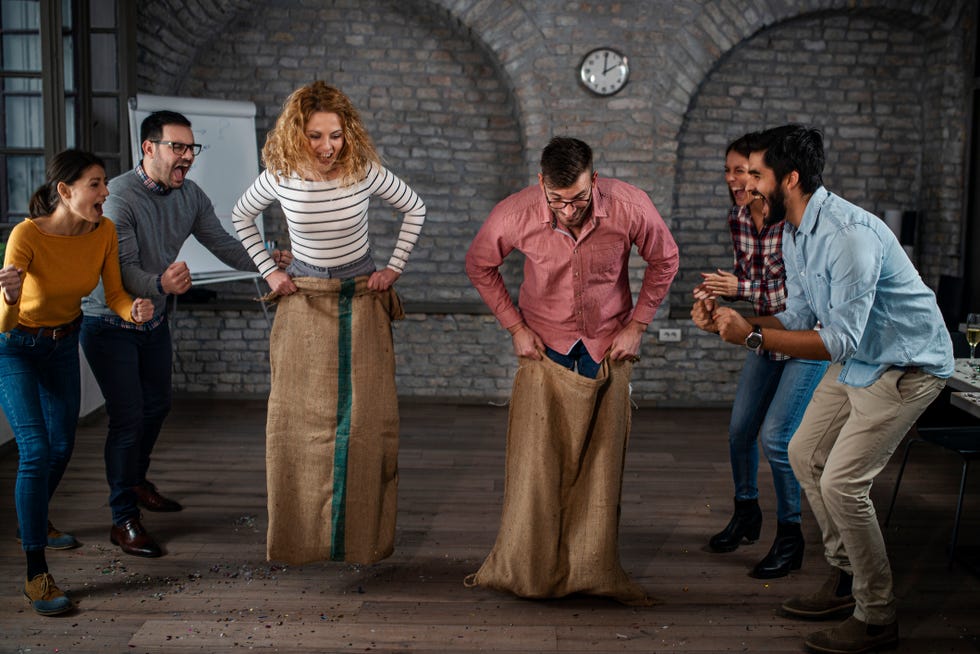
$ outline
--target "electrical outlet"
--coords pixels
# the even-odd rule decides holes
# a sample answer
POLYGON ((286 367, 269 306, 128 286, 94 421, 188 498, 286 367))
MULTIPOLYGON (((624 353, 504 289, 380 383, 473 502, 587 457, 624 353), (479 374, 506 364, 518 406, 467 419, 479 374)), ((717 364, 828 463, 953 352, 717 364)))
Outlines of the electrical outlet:
POLYGON ((661 328, 659 331, 659 342, 677 342, 681 341, 681 330, 678 328, 661 328))

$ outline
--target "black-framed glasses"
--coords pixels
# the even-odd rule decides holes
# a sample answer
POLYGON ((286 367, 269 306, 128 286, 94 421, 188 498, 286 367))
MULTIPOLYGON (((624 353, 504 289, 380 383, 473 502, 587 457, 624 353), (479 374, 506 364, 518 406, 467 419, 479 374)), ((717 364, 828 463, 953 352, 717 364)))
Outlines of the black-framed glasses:
POLYGON ((181 156, 189 149, 195 157, 200 154, 204 147, 202 144, 193 143, 189 144, 180 142, 156 140, 151 139, 150 142, 160 145, 168 145, 176 155, 181 156))
POLYGON ((548 197, 549 190, 545 189, 546 201, 548 205, 551 209, 559 211, 563 210, 570 205, 576 209, 582 209, 586 207, 591 203, 593 191, 593 186, 591 183, 589 187, 590 192, 588 198, 570 200, 552 199, 548 197))
POLYGON ((582 199, 577 199, 569 201, 561 200, 547 200, 548 204, 552 209, 561 210, 565 209, 569 205, 576 209, 586 208, 591 201, 591 193, 588 198, 582 199))

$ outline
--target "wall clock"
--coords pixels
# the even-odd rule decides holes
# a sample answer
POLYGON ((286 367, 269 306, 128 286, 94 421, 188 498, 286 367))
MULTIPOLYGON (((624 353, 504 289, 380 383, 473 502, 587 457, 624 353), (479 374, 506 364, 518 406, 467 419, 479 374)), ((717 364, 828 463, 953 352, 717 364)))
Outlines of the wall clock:
POLYGON ((610 96, 620 91, 626 84, 629 78, 630 71, 628 58, 613 48, 604 47, 595 49, 586 54, 579 65, 579 77, 582 84, 591 92, 600 96, 610 96))

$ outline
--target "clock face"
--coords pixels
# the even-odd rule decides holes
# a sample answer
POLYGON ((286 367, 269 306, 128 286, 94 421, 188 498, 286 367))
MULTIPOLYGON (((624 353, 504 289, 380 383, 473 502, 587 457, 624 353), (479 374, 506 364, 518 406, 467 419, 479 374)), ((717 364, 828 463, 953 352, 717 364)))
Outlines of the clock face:
POLYGON ((606 96, 614 94, 621 90, 627 83, 630 71, 627 57, 612 48, 598 48, 588 53, 582 60, 579 70, 580 80, 587 89, 600 96, 606 96))

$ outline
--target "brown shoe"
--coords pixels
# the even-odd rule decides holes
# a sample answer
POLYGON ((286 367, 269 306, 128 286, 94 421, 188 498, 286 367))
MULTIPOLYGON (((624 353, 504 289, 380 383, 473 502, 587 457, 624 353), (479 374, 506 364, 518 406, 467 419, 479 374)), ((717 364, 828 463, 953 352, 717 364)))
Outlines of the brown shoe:
POLYGON ((136 493, 138 504, 149 511, 160 512, 174 512, 181 511, 183 507, 177 502, 159 494, 154 484, 145 481, 132 489, 136 493))
POLYGON ((853 611, 856 603, 851 591, 852 575, 834 567, 832 574, 817 592, 807 595, 795 597, 783 603, 781 608, 787 617, 807 619, 828 619, 842 616, 853 611))
POLYGON ((110 539, 113 544, 119 546, 124 552, 135 556, 150 557, 160 557, 163 553, 160 547, 146 531, 142 525, 139 518, 135 517, 127 520, 121 525, 113 525, 110 532, 110 539))
POLYGON ((808 651, 820 654, 861 654, 882 649, 892 649, 898 646, 899 638, 897 621, 887 625, 871 625, 851 616, 837 626, 810 634, 805 640, 805 646, 808 651))
POLYGON ((27 600, 38 614, 47 616, 60 614, 71 610, 74 606, 70 599, 58 588, 52 576, 48 573, 37 574, 33 579, 25 581, 24 594, 27 600))
MULTIPOLYGON (((76 548, 81 545, 73 535, 59 531, 50 521, 48 521, 47 540, 47 548, 54 550, 63 550, 76 548)), ((22 542, 19 525, 16 534, 16 539, 18 543, 22 542)))

